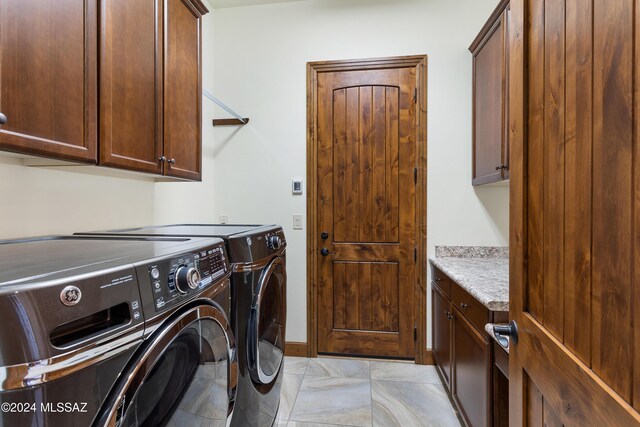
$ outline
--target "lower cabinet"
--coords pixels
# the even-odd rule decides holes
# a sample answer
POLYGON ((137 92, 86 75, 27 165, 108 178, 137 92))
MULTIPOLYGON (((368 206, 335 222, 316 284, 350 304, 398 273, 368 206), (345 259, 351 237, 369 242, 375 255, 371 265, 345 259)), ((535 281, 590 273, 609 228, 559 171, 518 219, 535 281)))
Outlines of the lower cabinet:
MULTIPOLYGON (((508 386, 504 386, 504 379, 497 376, 494 360, 494 342, 483 328, 486 323, 508 321, 508 312, 493 312, 487 309, 459 286, 434 267, 434 275, 438 280, 432 282, 432 351, 437 370, 460 415, 461 421, 467 426, 480 427, 499 426, 508 421, 508 405, 505 410, 504 404, 508 402, 508 386), (464 303, 459 302, 464 299, 464 303)), ((499 362, 503 368, 506 364, 508 372, 508 356, 498 355, 504 358, 499 362)))
POLYGON ((432 286, 432 304, 433 324, 437 323, 439 327, 433 329, 432 340, 432 353, 438 370, 439 370, 446 388, 451 391, 451 346, 452 342, 451 337, 451 327, 453 319, 451 304, 448 300, 437 287, 432 286))
POLYGON ((454 399, 458 405, 461 415, 469 426, 490 426, 490 398, 491 348, 489 340, 475 329, 456 308, 453 315, 453 328, 454 358, 453 362, 454 376, 454 399))

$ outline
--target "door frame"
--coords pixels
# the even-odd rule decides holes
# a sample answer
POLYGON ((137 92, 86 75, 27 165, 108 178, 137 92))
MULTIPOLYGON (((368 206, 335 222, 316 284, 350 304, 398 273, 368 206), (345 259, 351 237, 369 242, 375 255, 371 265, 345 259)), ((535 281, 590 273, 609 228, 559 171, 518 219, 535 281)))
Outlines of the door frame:
POLYGON ((307 357, 317 357, 317 286, 318 272, 315 247, 317 247, 317 152, 317 74, 325 72, 372 70, 395 68, 415 68, 417 96, 416 103, 416 157, 418 174, 415 205, 416 209, 416 232, 415 239, 417 252, 416 273, 416 282, 414 288, 414 318, 416 331, 415 350, 415 364, 432 364, 430 353, 426 347, 427 277, 427 250, 426 246, 427 236, 427 124, 427 55, 414 55, 380 58, 311 62, 307 63, 307 170, 306 174, 307 186, 307 357))

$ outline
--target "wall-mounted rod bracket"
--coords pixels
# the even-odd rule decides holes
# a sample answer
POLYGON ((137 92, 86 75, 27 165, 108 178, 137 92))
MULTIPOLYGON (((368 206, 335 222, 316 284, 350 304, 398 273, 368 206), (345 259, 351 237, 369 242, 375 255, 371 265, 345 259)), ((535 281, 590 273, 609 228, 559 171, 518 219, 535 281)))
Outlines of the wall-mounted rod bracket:
POLYGON ((209 92, 203 89, 202 93, 206 97, 212 101, 234 117, 234 119, 213 119, 212 123, 213 126, 226 125, 244 125, 249 122, 249 118, 245 118, 240 115, 230 108, 209 92))

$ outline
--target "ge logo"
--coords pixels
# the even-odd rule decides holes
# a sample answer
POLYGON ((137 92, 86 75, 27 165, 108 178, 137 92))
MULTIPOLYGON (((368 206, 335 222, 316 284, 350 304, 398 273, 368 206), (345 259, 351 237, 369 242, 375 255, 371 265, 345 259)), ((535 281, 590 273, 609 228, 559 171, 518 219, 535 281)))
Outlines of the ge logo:
POLYGON ((81 292, 79 288, 75 286, 66 286, 62 291, 60 295, 60 299, 63 304, 67 306, 72 306, 76 304, 80 301, 81 297, 81 292))

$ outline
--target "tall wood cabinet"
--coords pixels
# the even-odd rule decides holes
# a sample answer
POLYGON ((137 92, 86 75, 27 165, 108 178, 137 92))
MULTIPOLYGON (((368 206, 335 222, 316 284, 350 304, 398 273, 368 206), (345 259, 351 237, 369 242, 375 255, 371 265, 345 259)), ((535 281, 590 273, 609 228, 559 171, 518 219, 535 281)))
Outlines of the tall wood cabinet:
POLYGON ((469 48, 473 56, 473 148, 472 181, 473 185, 480 185, 504 180, 509 178, 509 144, 507 128, 508 72, 508 50, 507 46, 508 22, 510 12, 508 0, 503 0, 499 4, 487 22, 469 48))
POLYGON ((30 0, 3 0, 0 5, 0 112, 8 118, 6 124, 0 124, 0 149, 63 159, 86 161, 106 166, 194 180, 201 179, 201 36, 202 16, 209 12, 200 0, 80 0, 57 2, 30 0))
POLYGON ((0 113, 6 117, 6 124, 0 124, 0 149, 38 155, 53 156, 64 159, 95 163, 97 159, 97 0, 53 1, 29 0, 1 0, 0 5, 0 113))

